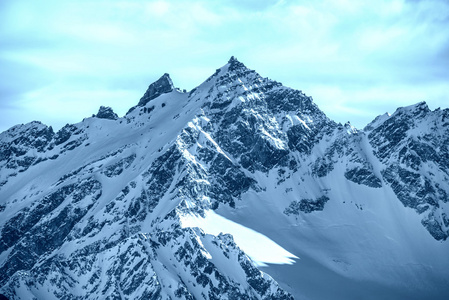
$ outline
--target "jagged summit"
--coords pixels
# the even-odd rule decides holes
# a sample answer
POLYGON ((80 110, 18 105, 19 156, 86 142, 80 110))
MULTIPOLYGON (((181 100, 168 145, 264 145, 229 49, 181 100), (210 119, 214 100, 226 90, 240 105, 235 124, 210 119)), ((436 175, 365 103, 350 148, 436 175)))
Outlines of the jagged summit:
POLYGON ((237 58, 236 58, 233 56, 232 55, 228 61, 228 63, 238 62, 237 58))
POLYGON ((414 116, 423 115, 431 111, 426 102, 424 101, 411 105, 403 107, 399 107, 393 115, 394 116, 401 114, 413 115, 414 116))
POLYGON ((144 106, 150 101, 154 99, 163 94, 168 93, 174 90, 173 82, 172 81, 168 73, 166 73, 156 81, 150 85, 145 93, 138 103, 138 106, 144 106))
POLYGON ((378 116, 372 121, 368 124, 367 124, 363 130, 367 132, 371 131, 381 125, 388 120, 391 119, 390 122, 394 122, 395 119, 400 118, 405 118, 413 120, 415 118, 419 118, 424 116, 431 111, 426 102, 422 101, 415 104, 403 107, 398 107, 393 114, 386 113, 378 116))
POLYGON ((228 62, 229 66, 228 71, 235 71, 243 68, 246 69, 248 68, 236 58, 233 56, 232 55, 228 62))

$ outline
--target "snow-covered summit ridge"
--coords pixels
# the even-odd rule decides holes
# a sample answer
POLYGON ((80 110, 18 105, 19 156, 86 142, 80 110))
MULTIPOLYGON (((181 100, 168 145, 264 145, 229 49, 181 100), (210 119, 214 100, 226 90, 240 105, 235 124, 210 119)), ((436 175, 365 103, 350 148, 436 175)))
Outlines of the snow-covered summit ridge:
POLYGON ((424 116, 430 113, 438 113, 439 109, 432 111, 430 109, 425 101, 422 101, 415 104, 403 107, 398 107, 393 114, 386 113, 382 115, 377 116, 375 119, 365 126, 364 131, 370 131, 379 126, 391 117, 391 118, 402 117, 406 117, 419 118, 424 116))
POLYGON ((399 107, 396 111, 395 113, 397 114, 402 113, 411 114, 422 113, 420 112, 426 113, 431 111, 425 101, 422 101, 415 104, 403 107, 399 107))

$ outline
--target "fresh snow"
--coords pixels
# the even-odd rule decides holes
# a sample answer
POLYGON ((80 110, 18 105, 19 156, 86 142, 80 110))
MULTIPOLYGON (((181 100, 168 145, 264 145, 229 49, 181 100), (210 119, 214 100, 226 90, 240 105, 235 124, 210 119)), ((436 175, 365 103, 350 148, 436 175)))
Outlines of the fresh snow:
POLYGON ((181 220, 182 227, 199 227, 206 233, 214 235, 217 235, 221 233, 227 233, 232 234, 236 243, 252 260, 257 266, 267 266, 267 264, 293 264, 298 257, 287 251, 275 242, 264 235, 256 231, 239 224, 217 214, 211 210, 207 210, 204 217, 191 214, 182 215, 181 220))

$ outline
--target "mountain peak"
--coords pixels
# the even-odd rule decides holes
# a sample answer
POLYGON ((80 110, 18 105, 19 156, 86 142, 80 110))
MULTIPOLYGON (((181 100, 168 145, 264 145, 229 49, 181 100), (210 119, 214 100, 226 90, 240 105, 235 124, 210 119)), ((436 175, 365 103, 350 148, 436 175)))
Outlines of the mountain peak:
POLYGON ((421 101, 421 102, 408 106, 404 107, 404 109, 417 110, 423 110, 427 111, 430 110, 426 102, 425 101, 421 101))
POLYGON ((156 81, 151 84, 150 85, 145 93, 138 103, 138 106, 144 106, 150 101, 154 99, 163 94, 168 93, 174 90, 173 82, 172 81, 168 73, 166 73, 163 75, 156 81))
POLYGON ((231 56, 231 57, 228 62, 228 63, 232 64, 234 62, 238 62, 237 58, 233 56, 231 56))
POLYGON ((237 59, 236 57, 232 56, 231 57, 228 62, 229 66, 228 70, 231 71, 233 71, 244 68, 246 69, 246 66, 237 59))
POLYGON ((405 115, 412 117, 423 116, 427 114, 427 113, 431 111, 425 101, 423 101, 412 105, 398 108, 394 114, 395 116, 404 114, 405 115))

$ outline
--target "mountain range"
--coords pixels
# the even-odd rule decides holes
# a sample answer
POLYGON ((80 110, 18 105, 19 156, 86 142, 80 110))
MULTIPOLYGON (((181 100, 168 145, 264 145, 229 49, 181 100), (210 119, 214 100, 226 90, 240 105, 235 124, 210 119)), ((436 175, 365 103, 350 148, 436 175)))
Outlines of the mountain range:
POLYGON ((140 100, 121 118, 109 107, 102 106, 96 114, 76 124, 68 124, 58 131, 37 121, 15 126, 0 134, 0 292, 11 299, 447 299, 449 292, 449 109, 430 110, 425 102, 399 108, 394 113, 378 116, 362 130, 330 120, 306 94, 259 75, 232 56, 230 61, 189 93, 176 88, 167 73, 150 85, 140 100))

